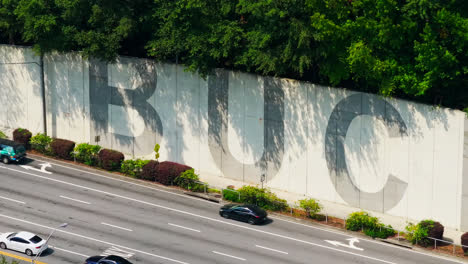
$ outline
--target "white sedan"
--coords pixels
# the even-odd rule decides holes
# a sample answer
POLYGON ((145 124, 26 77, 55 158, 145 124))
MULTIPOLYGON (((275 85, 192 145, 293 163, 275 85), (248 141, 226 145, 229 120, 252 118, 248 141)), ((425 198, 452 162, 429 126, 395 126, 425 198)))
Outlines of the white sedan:
POLYGON ((46 251, 47 247, 46 241, 34 234, 26 231, 19 232, 14 232, 4 233, 0 235, 0 249, 9 249, 26 253, 29 256, 35 255, 42 251, 46 251))

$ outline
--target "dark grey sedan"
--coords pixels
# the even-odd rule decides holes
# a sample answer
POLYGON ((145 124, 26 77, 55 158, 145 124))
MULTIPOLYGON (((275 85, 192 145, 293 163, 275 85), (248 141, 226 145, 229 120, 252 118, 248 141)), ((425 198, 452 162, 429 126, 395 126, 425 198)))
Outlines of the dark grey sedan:
POLYGON ((240 205, 236 204, 227 204, 220 208, 219 213, 222 217, 227 218, 248 222, 250 224, 256 224, 264 222, 267 218, 267 214, 266 211, 255 205, 245 204, 240 205))

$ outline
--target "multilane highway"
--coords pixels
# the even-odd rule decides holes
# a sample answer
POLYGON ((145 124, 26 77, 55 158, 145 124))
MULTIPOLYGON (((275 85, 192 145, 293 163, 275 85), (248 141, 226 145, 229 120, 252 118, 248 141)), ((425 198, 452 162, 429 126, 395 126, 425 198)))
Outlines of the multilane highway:
MULTIPOLYGON (((188 196, 178 191, 82 167, 34 156, 24 167, 17 164, 0 165, 0 233, 23 230, 35 233, 46 239, 53 229, 67 222, 67 228, 57 228, 49 241, 50 248, 37 259, 41 262, 50 264, 83 263, 88 256, 107 254, 119 254, 135 264, 176 263, 204 264, 211 263, 308 263, 402 263, 461 263, 457 260, 426 254, 368 239, 354 238, 353 234, 339 232, 285 218, 271 217, 266 224, 252 226, 246 223, 221 218, 218 213, 219 204, 188 196)), ((27 258, 24 253, 5 250, 0 250, 11 255, 27 258)))

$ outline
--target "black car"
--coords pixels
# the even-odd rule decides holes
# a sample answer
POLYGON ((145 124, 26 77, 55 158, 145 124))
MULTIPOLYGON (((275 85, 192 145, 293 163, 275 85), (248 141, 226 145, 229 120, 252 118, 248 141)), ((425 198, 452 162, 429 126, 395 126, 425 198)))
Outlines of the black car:
POLYGON ((107 256, 94 256, 87 258, 84 264, 132 264, 132 263, 125 259, 119 256, 114 255, 111 255, 107 256))
POLYGON ((219 214, 223 217, 247 222, 250 224, 257 224, 262 222, 267 219, 267 215, 266 211, 255 205, 245 204, 241 205, 233 204, 227 204, 220 208, 219 214))

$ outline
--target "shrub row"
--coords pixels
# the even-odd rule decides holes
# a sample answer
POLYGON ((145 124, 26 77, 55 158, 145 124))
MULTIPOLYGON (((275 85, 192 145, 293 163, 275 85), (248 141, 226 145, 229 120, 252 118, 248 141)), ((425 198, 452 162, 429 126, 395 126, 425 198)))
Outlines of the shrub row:
POLYGON ((230 189, 223 190, 223 198, 235 202, 239 202, 243 203, 254 204, 260 207, 264 208, 268 210, 281 211, 285 210, 289 207, 286 200, 278 198, 276 195, 269 190, 264 188, 260 188, 252 186, 242 186, 237 192, 230 189))
MULTIPOLYGON (((91 166, 97 165, 107 170, 119 170, 123 173, 132 177, 152 181, 156 181, 165 185, 171 185, 175 184, 185 189, 193 191, 204 191, 204 185, 200 183, 198 175, 194 173, 194 169, 185 165, 167 161, 159 163, 155 160, 124 160, 124 155, 120 152, 108 149, 103 149, 99 146, 82 143, 75 146, 75 142, 66 139, 52 138, 40 133, 34 136, 28 129, 19 128, 13 131, 13 140, 22 144, 27 148, 31 148, 43 154, 52 155, 68 160, 74 158, 78 161, 91 166)), ((250 186, 244 186, 237 191, 231 186, 222 191, 223 198, 230 201, 254 204, 269 210, 284 210, 289 207, 286 200, 278 198, 275 194, 268 190, 250 186)), ((377 217, 372 217, 366 212, 361 211, 350 214, 346 222, 346 229, 354 231, 362 230, 367 235, 373 237, 386 238, 396 233, 390 225, 386 226, 379 221, 377 217)), ((443 239, 444 226, 432 220, 424 220, 415 225, 410 222, 406 228, 408 232, 406 237, 411 243, 427 247, 433 243, 430 238, 443 239)), ((308 216, 314 218, 322 208, 320 204, 313 199, 299 200, 299 206, 306 211, 308 216)), ((463 251, 468 255, 468 232, 461 235, 461 242, 464 246, 463 251)), ((159 144, 155 148, 157 159, 159 156, 159 144)), ((0 130, 0 138, 6 138, 5 134, 0 130)))
MULTIPOLYGON (((62 159, 69 160, 73 159, 91 166, 97 166, 110 171, 120 171, 132 177, 144 179, 144 180, 155 181, 165 185, 171 185, 179 183, 185 188, 192 189, 199 189, 201 188, 193 183, 199 179, 191 167, 181 164, 167 161, 163 162, 144 160, 139 159, 133 160, 124 160, 124 153, 109 149, 101 149, 101 146, 82 143, 75 146, 75 142, 69 140, 57 138, 52 138, 44 134, 39 133, 34 136, 26 129, 18 128, 13 132, 14 140, 27 146, 31 146, 35 150, 41 153, 58 157, 62 159), (175 180, 185 171, 190 171, 182 176, 176 183, 175 180), (190 181, 194 182, 188 183, 190 181)), ((155 150, 156 153, 155 157, 159 158, 159 145, 156 143, 155 150)))
POLYGON ((408 233, 406 237, 412 244, 417 244, 426 247, 435 243, 431 238, 440 239, 443 237, 444 227, 438 222, 431 220, 421 220, 418 224, 414 225, 413 223, 409 223, 406 227, 408 233))
POLYGON ((182 164, 166 161, 160 163, 156 161, 151 161, 142 167, 141 178, 146 180, 159 182, 164 185, 173 185, 176 178, 180 176, 184 172, 193 168, 182 164))
POLYGON ((367 212, 362 211, 356 212, 350 214, 346 221, 346 230, 357 231, 362 230, 365 234, 373 238, 387 238, 396 234, 395 230, 389 225, 385 225, 381 223, 377 217, 371 217, 367 212))

